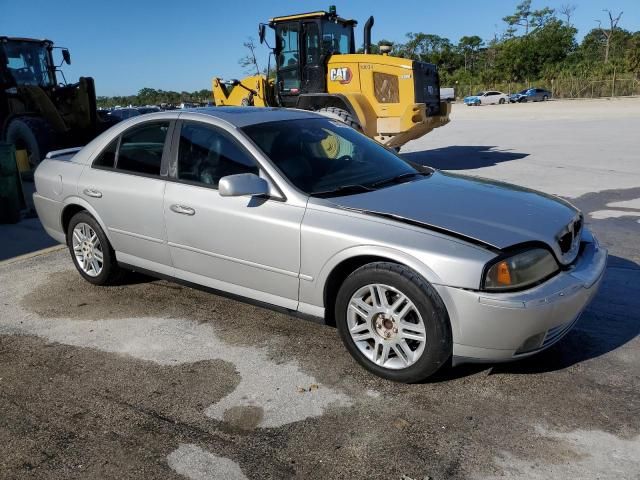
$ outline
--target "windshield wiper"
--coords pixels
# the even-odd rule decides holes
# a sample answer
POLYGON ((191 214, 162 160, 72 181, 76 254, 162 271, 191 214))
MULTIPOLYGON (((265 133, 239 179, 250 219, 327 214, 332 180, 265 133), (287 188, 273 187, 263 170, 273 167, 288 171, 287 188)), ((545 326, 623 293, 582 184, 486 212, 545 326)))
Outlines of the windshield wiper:
POLYGON ((343 185, 331 190, 321 191, 311 193, 312 196, 325 197, 335 196, 343 194, 358 193, 368 192, 374 189, 366 185, 356 184, 351 185, 343 185))
POLYGON ((405 180, 417 176, 423 176, 430 175, 430 172, 407 172, 393 177, 375 182, 369 185, 371 188, 375 188, 389 184, 397 183, 401 183, 405 180))

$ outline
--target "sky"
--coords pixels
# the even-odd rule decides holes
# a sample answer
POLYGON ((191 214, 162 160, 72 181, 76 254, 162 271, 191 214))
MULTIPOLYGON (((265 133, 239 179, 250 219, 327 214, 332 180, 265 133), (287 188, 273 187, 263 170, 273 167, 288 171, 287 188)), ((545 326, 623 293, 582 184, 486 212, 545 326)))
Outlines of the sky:
MULTIPOLYGON (((362 43, 362 28, 369 15, 376 17, 371 37, 374 42, 381 39, 403 42, 406 32, 422 32, 440 35, 456 42, 464 35, 478 35, 485 40, 504 33, 505 25, 501 19, 514 11, 518 0, 449 0, 445 1, 419 0, 374 1, 368 0, 319 1, 311 0, 218 1, 214 0, 105 0, 63 0, 55 2, 48 0, 0 0, 0 35, 47 38, 71 51, 72 65, 63 67, 68 82, 76 81, 79 76, 94 76, 98 95, 130 95, 145 87, 168 90, 191 91, 210 88, 212 77, 241 78, 246 73, 237 61, 247 53, 243 45, 249 36, 257 38, 257 25, 274 16, 328 9, 334 3, 340 16, 357 19, 356 41, 358 45, 362 43)), ((606 20, 607 15, 602 9, 609 9, 615 13, 624 11, 619 26, 632 31, 640 30, 640 0, 533 0, 533 9, 548 6, 558 9, 564 4, 577 5, 572 20, 581 37, 596 25, 596 19, 606 20)), ((258 52, 265 67, 268 50, 266 46, 260 46, 258 52)))

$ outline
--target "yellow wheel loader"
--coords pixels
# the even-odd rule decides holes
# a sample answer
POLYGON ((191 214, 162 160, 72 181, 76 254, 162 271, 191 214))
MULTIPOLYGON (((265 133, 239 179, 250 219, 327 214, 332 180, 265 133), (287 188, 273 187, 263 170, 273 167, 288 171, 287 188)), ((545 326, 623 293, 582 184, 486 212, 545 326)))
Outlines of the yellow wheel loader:
MULTIPOLYGON (((271 18, 267 25, 275 31, 275 44, 272 50, 275 57, 275 80, 262 75, 227 82, 215 77, 211 83, 216 106, 272 106, 297 108, 315 111, 348 124, 389 147, 398 148, 409 141, 420 137, 449 122, 450 105, 440 100, 439 77, 436 65, 389 56, 390 47, 380 46, 381 54, 371 54, 371 29, 375 20, 371 16, 364 26, 364 54, 356 54, 354 31, 357 22, 339 17, 333 5, 329 10, 271 18)), ((265 43, 266 24, 259 24, 260 43, 265 43)))
POLYGON ((0 36, 0 139, 15 145, 20 169, 35 168, 49 151, 63 148, 84 145, 114 123, 100 120, 97 115, 94 80, 90 77, 81 77, 77 83, 67 84, 61 69, 62 62, 70 64, 71 60, 69 50, 57 47, 49 40, 0 36), (58 66, 54 61, 53 49, 61 49, 62 61, 58 66))

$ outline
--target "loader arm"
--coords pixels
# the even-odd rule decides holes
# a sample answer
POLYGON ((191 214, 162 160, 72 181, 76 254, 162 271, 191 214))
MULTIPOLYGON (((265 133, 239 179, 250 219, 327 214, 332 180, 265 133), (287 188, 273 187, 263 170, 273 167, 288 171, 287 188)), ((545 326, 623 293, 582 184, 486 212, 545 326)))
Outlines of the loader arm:
POLYGON ((276 106, 273 97, 273 83, 267 79, 264 75, 255 75, 243 79, 238 82, 225 82, 221 79, 217 77, 212 80, 212 88, 215 104, 218 106, 254 106, 261 107, 276 106))

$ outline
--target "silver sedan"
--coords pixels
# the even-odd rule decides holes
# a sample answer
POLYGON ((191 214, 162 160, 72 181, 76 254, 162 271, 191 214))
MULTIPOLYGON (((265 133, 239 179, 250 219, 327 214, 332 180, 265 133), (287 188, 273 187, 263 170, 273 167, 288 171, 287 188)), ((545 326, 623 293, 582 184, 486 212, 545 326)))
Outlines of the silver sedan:
POLYGON ((405 382, 421 381, 446 363, 507 361, 529 356, 554 344, 570 330, 599 287, 608 255, 585 226, 581 212, 563 200, 516 186, 441 172, 406 161, 342 123, 308 112, 282 109, 214 108, 143 115, 118 124, 83 148, 51 153, 35 172, 35 206, 49 235, 67 244, 76 268, 87 281, 100 285, 117 282, 124 271, 135 270, 186 283, 336 325, 347 349, 361 365, 383 378, 405 382))

